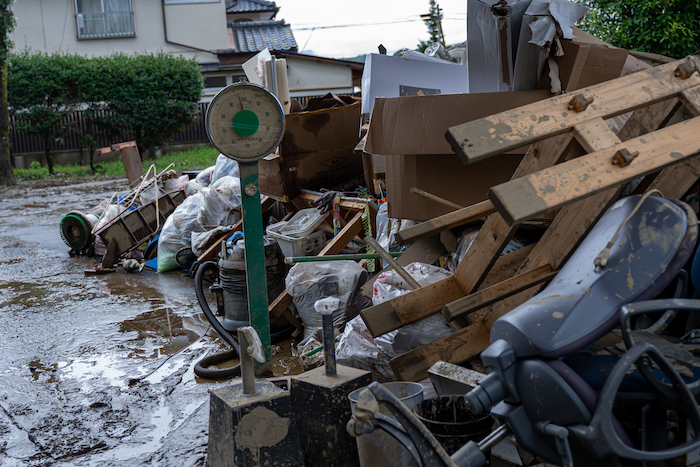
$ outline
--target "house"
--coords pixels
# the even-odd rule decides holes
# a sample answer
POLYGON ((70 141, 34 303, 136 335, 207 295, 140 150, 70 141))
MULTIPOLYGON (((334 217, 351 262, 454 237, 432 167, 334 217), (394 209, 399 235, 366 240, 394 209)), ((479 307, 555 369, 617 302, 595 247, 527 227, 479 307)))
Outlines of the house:
POLYGON ((353 62, 300 54, 290 25, 275 18, 280 10, 273 1, 259 0, 74 0, 61 1, 37 0, 21 0, 11 5, 17 24, 11 36, 15 51, 29 47, 33 50, 48 53, 59 51, 89 56, 107 55, 118 52, 130 54, 162 51, 196 59, 201 66, 205 84, 203 100, 208 101, 223 87, 244 78, 242 64, 265 48, 279 58, 287 58, 291 97, 320 96, 326 92, 351 93, 359 86, 363 65, 353 62))
POLYGON ((118 52, 129 54, 138 53, 153 53, 161 51, 196 59, 203 68, 218 61, 218 51, 229 47, 226 19, 226 2, 219 0, 74 0, 59 1, 39 0, 20 0, 11 5, 16 21, 16 27, 11 35, 15 51, 29 47, 33 50, 47 53, 62 52, 91 56, 107 55, 118 52))

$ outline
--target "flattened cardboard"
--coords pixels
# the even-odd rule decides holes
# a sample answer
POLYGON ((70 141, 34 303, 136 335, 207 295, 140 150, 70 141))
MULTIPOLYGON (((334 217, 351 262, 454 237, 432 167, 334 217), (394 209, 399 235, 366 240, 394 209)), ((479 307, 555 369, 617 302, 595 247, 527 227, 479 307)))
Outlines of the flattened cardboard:
POLYGON ((386 155, 386 182, 389 217, 424 221, 455 210, 450 207, 410 192, 411 187, 415 187, 465 207, 487 199, 488 189, 510 179, 521 159, 521 155, 502 155, 496 158, 491 158, 465 166, 455 154, 447 155, 386 155))
MULTIPOLYGON (((569 92, 616 78, 621 75, 628 53, 625 49, 612 48, 597 44, 585 42, 562 40, 561 42, 564 55, 554 59, 559 66, 559 75, 563 91, 569 92)), ((550 84, 548 79, 549 67, 546 63, 537 89, 549 89, 550 84)))
POLYGON ((460 124, 551 97, 550 93, 545 90, 528 91, 422 96, 377 99, 371 121, 365 151, 371 154, 394 155, 419 154, 432 154, 455 155, 444 136, 448 128, 460 124))
POLYGON ((362 158, 353 152, 360 139, 359 132, 360 102, 348 106, 307 112, 292 113, 286 116, 286 127, 284 136, 279 148, 279 155, 271 155, 259 161, 258 166, 261 193, 286 202, 295 197, 302 188, 313 188, 337 183, 363 174, 362 158))

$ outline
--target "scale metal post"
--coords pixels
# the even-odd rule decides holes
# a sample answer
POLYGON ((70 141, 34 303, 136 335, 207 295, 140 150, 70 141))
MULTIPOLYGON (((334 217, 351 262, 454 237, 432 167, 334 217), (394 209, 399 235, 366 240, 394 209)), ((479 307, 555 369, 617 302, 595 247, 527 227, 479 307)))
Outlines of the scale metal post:
POLYGON ((243 82, 230 85, 220 91, 210 103, 206 116, 206 129, 210 140, 221 153, 239 163, 242 198, 242 212, 245 249, 246 279, 250 322, 260 337, 267 362, 271 356, 271 346, 263 230, 262 213, 259 184, 258 160, 273 152, 282 140, 285 128, 285 118, 283 109, 276 96, 263 87, 255 84, 243 82))

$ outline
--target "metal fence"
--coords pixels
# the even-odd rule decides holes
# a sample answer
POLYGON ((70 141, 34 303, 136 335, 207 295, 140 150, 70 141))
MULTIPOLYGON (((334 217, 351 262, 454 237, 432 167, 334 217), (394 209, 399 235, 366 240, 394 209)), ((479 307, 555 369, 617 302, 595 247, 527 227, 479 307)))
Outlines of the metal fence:
MULTIPOLYGON (((64 137, 57 139, 49 144, 51 151, 58 151, 88 149, 86 145, 81 143, 80 138, 81 134, 92 134, 98 141, 96 148, 108 147, 114 144, 135 139, 126 131, 114 138, 107 138, 85 117, 83 111, 76 111, 66 117, 65 121, 71 123, 71 128, 64 137)), ((199 103, 199 112, 194 122, 188 125, 181 131, 171 136, 167 143, 171 144, 204 143, 209 142, 205 127, 205 117, 209 103, 199 103)), ((16 155, 28 153, 44 152, 44 142, 40 137, 15 129, 14 119, 11 119, 11 138, 12 145, 11 154, 16 155)), ((295 97, 304 107, 311 97, 295 97)))

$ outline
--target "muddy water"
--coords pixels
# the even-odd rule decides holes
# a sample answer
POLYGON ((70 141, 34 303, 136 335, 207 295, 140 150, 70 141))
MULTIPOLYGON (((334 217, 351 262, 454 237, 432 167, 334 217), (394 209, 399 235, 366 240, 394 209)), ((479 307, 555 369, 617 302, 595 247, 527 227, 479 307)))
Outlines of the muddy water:
MULTIPOLYGON (((216 335, 212 334, 196 303, 192 279, 175 272, 157 275, 153 270, 131 275, 123 271, 101 276, 86 276, 83 271, 97 263, 97 258, 70 258, 58 231, 59 220, 71 210, 86 211, 124 186, 125 180, 33 190, 0 199, 0 466, 195 466, 204 465, 207 444, 209 391, 231 383, 227 381, 207 381, 194 377, 193 365, 207 354, 225 349, 216 335)), ((297 372, 289 345, 280 347, 277 373, 297 372)))

